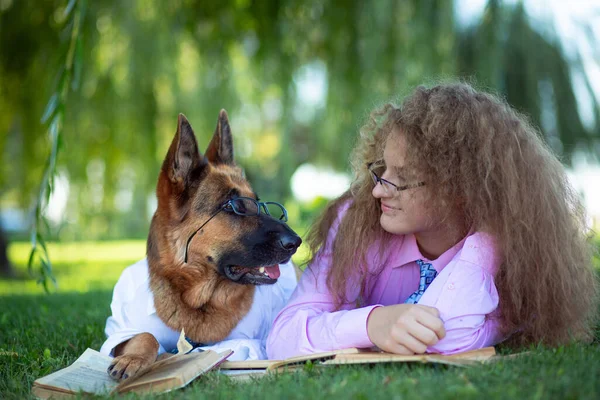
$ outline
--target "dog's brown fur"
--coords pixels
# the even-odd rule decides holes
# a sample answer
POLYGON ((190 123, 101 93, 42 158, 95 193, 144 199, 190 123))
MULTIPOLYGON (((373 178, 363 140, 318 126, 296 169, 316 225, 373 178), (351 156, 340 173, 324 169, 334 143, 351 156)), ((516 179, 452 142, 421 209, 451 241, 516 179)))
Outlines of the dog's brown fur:
MULTIPOLYGON (((257 218, 240 218, 233 220, 222 213, 210 220, 210 235, 200 230, 190 243, 188 263, 184 263, 184 253, 187 240, 213 213, 212 205, 219 203, 228 192, 235 191, 237 196, 257 198, 240 169, 234 164, 232 138, 226 111, 221 110, 216 130, 204 156, 199 153, 194 133, 189 123, 183 115, 179 115, 177 131, 160 171, 157 188, 158 207, 152 220, 147 245, 147 256, 150 278, 150 286, 154 296, 156 313, 167 326, 177 331, 184 329, 187 336, 194 341, 208 343, 223 340, 249 311, 252 304, 255 289, 254 285, 245 285, 233 282, 218 272, 218 261, 225 255, 235 251, 243 252, 241 236, 257 228, 257 218)), ((143 333, 114 348, 115 359, 109 369, 111 376, 116 379, 130 377, 146 369, 157 357, 158 343, 152 334, 143 333)))
POLYGON ((115 379, 125 379, 143 373, 156 359, 159 347, 158 342, 152 334, 148 333, 142 333, 135 336, 131 339, 117 346, 114 351, 115 357, 107 372, 115 379))

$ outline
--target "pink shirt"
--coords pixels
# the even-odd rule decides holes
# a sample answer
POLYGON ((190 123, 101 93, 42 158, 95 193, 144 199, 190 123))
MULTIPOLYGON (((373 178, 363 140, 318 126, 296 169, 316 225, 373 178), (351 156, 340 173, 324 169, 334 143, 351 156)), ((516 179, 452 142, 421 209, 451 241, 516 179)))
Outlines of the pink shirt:
MULTIPOLYGON (((288 302, 275 319, 267 340, 267 354, 270 359, 282 359, 297 355, 354 347, 365 348, 374 346, 367 334, 367 319, 371 311, 376 307, 403 303, 418 288, 420 273, 416 260, 421 259, 431 263, 438 273, 417 304, 438 308, 447 335, 434 346, 428 348, 428 352, 449 354, 476 349, 496 344, 501 340, 493 314, 498 309, 498 296, 493 277, 497 264, 493 239, 484 233, 472 233, 435 260, 429 260, 420 253, 414 235, 396 235, 386 247, 381 272, 367 280, 366 298, 362 298, 363 307, 357 308, 356 302, 345 304, 335 312, 333 298, 326 285, 326 279, 331 260, 331 244, 337 230, 337 223, 330 231, 327 243, 320 255, 303 274, 298 286, 288 302)), ((368 252, 369 270, 372 274, 380 263, 373 263, 377 256, 374 252, 368 252)), ((347 298, 351 300, 358 298, 359 288, 349 288, 347 298)))

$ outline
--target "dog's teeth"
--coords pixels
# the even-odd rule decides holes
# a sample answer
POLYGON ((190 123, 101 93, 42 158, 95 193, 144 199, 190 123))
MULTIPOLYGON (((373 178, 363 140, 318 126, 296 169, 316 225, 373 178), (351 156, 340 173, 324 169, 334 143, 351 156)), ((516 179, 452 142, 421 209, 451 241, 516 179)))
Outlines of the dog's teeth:
POLYGON ((259 270, 260 273, 264 273, 265 272, 265 268, 264 267, 260 267, 259 270))

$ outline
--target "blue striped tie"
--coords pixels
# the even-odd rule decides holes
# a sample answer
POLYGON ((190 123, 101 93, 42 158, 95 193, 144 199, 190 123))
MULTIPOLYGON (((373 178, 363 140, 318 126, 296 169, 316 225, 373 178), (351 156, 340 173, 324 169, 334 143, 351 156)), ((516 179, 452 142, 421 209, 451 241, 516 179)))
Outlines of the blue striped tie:
POLYGON ((420 299, 425 291, 437 275, 437 272, 432 265, 433 264, 423 262, 421 259, 416 261, 420 268, 420 279, 419 286, 418 290, 411 294, 405 302, 407 304, 416 304, 420 299))

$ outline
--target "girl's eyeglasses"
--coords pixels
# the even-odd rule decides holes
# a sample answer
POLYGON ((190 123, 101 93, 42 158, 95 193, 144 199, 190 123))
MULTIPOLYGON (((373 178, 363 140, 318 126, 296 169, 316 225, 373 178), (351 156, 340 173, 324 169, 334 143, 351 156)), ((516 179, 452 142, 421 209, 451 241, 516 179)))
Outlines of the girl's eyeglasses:
POLYGON ((276 202, 260 202, 254 199, 246 197, 237 197, 227 201, 215 212, 211 215, 209 219, 200 226, 187 240, 184 255, 184 262, 187 263, 188 259, 188 251, 189 245, 193 237, 213 218, 222 211, 231 212, 241 216, 259 216, 261 211, 265 214, 286 223, 288 220, 287 212, 283 205, 276 202))
POLYGON ((372 162, 366 165, 370 173, 372 179, 375 185, 381 184, 386 193, 391 194, 402 191, 423 186, 425 185, 425 182, 421 182, 399 186, 381 177, 376 170, 380 170, 379 174, 384 172, 384 168, 381 164, 372 162))

